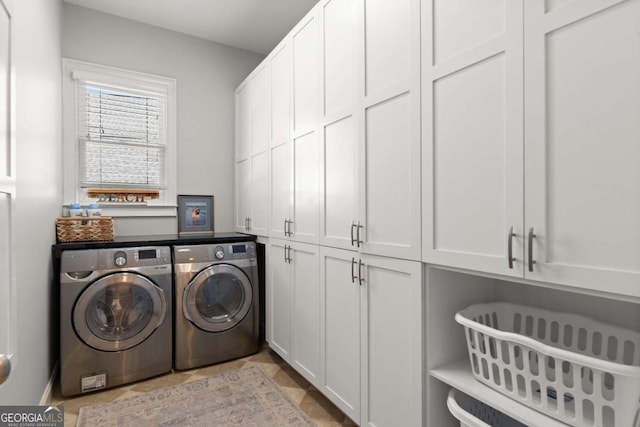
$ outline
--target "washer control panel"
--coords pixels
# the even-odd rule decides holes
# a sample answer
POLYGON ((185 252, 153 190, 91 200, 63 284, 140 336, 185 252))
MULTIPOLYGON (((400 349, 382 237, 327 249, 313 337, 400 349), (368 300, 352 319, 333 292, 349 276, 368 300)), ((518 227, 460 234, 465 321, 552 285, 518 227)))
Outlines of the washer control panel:
POLYGON ((217 245, 212 248, 212 256, 217 260, 234 260, 252 258, 256 258, 256 250, 254 242, 241 242, 243 243, 238 243, 217 245))

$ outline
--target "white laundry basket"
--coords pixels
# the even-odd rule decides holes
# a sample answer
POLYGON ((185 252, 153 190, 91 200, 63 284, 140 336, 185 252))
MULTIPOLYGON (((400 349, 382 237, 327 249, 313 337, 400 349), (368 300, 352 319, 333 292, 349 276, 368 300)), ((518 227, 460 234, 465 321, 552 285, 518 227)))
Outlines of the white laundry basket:
POLYGON ((639 415, 640 399, 640 333, 600 322, 581 316, 508 303, 490 303, 473 305, 457 313, 454 319, 464 326, 471 367, 475 378, 502 393, 526 405, 568 424, 578 427, 590 426, 601 427, 640 427, 639 415))
POLYGON ((527 427, 527 426, 498 411, 490 406, 454 389, 449 392, 447 400, 447 405, 452 415, 459 420, 461 427, 527 427))

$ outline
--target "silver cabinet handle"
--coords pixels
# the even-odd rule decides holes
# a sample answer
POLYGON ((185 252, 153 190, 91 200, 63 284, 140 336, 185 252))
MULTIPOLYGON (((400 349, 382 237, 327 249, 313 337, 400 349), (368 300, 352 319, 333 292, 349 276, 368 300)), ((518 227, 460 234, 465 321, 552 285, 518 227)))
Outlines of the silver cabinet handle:
POLYGON ((245 230, 248 231, 249 231, 249 217, 246 217, 245 220, 245 230))
POLYGON ((534 233, 534 229, 532 226, 529 230, 528 237, 528 268, 529 272, 533 272, 533 265, 537 263, 536 262, 533 258, 533 240, 536 236, 534 233))
POLYGON ((284 220, 283 231, 284 236, 287 236, 287 227, 288 219, 285 218, 284 220))
POLYGON ((360 230, 364 228, 364 226, 360 224, 360 223, 358 220, 357 227, 357 235, 356 233, 357 247, 359 248, 361 243, 363 243, 360 237, 360 230))
POLYGON ((292 245, 288 245, 288 260, 290 265, 293 260, 291 256, 292 245))
POLYGON ((354 268, 356 264, 356 262, 355 258, 352 257, 351 266, 351 279, 352 283, 355 283, 355 281, 358 277, 354 274, 354 268))
POLYGON ((513 226, 511 226, 509 230, 508 237, 508 265, 509 269, 513 269, 513 262, 517 260, 516 259, 513 255, 513 239, 516 235, 513 231, 513 226))
POLYGON ((7 355, 3 354, 0 354, 0 384, 3 384, 8 378, 10 374, 11 369, 11 365, 10 360, 7 355))
POLYGON ((251 230, 251 224, 252 220, 249 216, 248 218, 248 231, 251 230))
POLYGON ((284 258, 284 262, 287 263, 288 263, 287 252, 287 246, 289 245, 285 245, 283 249, 284 258))
POLYGON ((358 275, 359 285, 361 286, 364 280, 362 277, 362 268, 364 265, 364 264, 360 258, 358 261, 358 275))
POLYGON ((292 235, 291 226, 293 223, 293 222, 290 218, 288 221, 288 230, 287 232, 289 237, 293 236, 292 235))
POLYGON ((351 241, 351 246, 355 246, 356 243, 354 235, 354 229, 356 228, 356 224, 355 221, 352 221, 350 233, 351 241))

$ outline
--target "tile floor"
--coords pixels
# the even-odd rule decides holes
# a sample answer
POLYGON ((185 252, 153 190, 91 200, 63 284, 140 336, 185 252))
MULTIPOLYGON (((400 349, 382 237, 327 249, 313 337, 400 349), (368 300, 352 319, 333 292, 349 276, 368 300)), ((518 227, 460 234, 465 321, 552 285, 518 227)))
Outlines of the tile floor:
POLYGON ((176 372, 116 388, 81 396, 66 398, 61 397, 59 393, 59 386, 55 384, 51 404, 55 405, 64 404, 65 426, 75 426, 79 410, 83 406, 105 403, 162 388, 200 379, 230 370, 258 366, 269 376, 275 380, 287 394, 307 415, 310 419, 320 427, 354 426, 356 425, 305 379, 301 376, 275 353, 265 345, 258 354, 223 363, 188 371, 176 372))

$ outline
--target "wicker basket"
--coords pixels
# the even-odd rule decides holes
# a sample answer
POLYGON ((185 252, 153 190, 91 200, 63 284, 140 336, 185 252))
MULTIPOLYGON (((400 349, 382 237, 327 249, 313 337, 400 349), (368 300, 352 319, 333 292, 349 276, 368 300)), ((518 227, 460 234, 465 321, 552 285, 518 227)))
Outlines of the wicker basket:
POLYGON ((110 241, 114 239, 114 231, 113 222, 111 217, 59 217, 56 224, 57 232, 57 238, 58 242, 104 241, 110 241))

